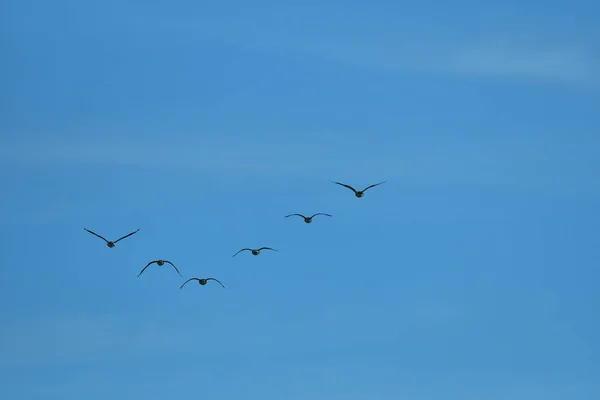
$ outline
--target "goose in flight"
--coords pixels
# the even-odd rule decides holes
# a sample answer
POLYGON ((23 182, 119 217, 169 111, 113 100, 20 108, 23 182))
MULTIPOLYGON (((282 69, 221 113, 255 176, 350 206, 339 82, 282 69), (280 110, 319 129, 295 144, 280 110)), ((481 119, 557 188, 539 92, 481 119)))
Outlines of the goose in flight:
POLYGON ((171 262, 167 260, 156 260, 149 262, 141 271, 138 275, 138 278, 151 264, 156 263, 159 267, 165 265, 163 264, 167 263, 173 266, 173 267, 177 272, 180 276, 182 276, 176 266, 171 262))
POLYGON ((322 215, 332 217, 332 215, 324 213, 317 213, 309 217, 303 215, 298 213, 294 213, 286 216, 284 217, 287 218, 291 216, 299 216, 303 218, 305 223, 311 223, 313 218, 318 215, 322 215))
POLYGON ((111 248, 115 247, 116 243, 138 232, 140 230, 139 229, 124 236, 114 241, 109 241, 103 237, 92 231, 87 229, 88 228, 84 228, 86 231, 104 240, 109 248, 111 248))
POLYGON ((278 250, 268 247, 262 247, 258 249, 256 249, 244 248, 235 253, 232 257, 234 257, 239 253, 243 251, 251 251, 252 255, 256 255, 255 256, 260 254, 261 250, 269 250, 278 251, 278 250))
POLYGON ((362 190, 358 191, 351 186, 340 182, 336 182, 334 181, 333 183, 340 185, 352 190, 357 198, 361 198, 364 196, 364 192, 369 189, 387 182, 388 181, 385 181, 371 185, 362 190))
POLYGON ((182 289, 189 281, 193 280, 197 280, 200 285, 206 285, 206 284, 209 280, 213 280, 217 282, 224 288, 226 287, 218 280, 214 278, 191 278, 189 279, 181 285, 180 289, 182 289))

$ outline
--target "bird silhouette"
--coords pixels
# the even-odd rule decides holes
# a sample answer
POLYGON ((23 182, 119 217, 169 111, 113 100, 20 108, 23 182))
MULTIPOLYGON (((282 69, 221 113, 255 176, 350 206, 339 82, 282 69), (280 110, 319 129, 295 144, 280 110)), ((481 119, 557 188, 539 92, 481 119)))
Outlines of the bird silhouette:
POLYGON ((255 256, 260 254, 261 250, 269 250, 278 251, 278 250, 268 247, 262 247, 258 249, 256 249, 244 248, 235 253, 232 257, 234 257, 239 253, 243 251, 251 251, 252 254, 255 255, 255 256))
POLYGON ((114 241, 110 241, 106 239, 98 234, 86 228, 83 229, 86 230, 86 231, 104 240, 109 248, 111 248, 115 247, 116 243, 138 232, 140 230, 139 229, 124 236, 114 241))
POLYGON ((224 288, 226 287, 218 280, 214 278, 191 278, 189 279, 181 285, 180 289, 182 289, 188 282, 192 280, 196 280, 198 281, 200 285, 206 285, 206 284, 209 280, 213 280, 217 282, 224 288))
POLYGON ((156 260, 149 262, 141 271, 138 275, 138 278, 151 264, 156 263, 159 267, 165 265, 163 264, 167 263, 173 266, 173 267, 177 272, 180 276, 182 276, 181 274, 175 265, 171 262, 167 260, 156 260))
POLYGON ((303 215, 298 213, 294 213, 286 216, 284 217, 287 218, 291 216, 299 216, 303 218, 305 223, 311 223, 313 218, 318 215, 322 215, 332 217, 332 215, 324 213, 317 213, 309 217, 303 215))
POLYGON ((333 183, 340 185, 352 190, 357 198, 361 198, 364 196, 364 192, 369 189, 387 182, 388 181, 384 181, 376 184, 371 185, 360 191, 358 191, 351 186, 343 183, 334 181, 333 183))

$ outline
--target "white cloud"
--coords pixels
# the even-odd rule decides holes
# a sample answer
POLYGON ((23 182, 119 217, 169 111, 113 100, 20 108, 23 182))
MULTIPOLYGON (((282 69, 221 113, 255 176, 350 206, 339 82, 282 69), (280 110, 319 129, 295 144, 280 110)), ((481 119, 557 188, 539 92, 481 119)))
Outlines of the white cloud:
MULTIPOLYGON (((495 33, 485 34, 479 32, 468 36, 447 35, 435 37, 432 32, 404 31, 400 28, 392 29, 383 18, 379 26, 362 24, 357 20, 344 23, 332 21, 332 26, 305 25, 293 19, 290 25, 255 22, 217 18, 208 20, 168 19, 139 21, 138 25, 151 29, 161 29, 187 39, 193 38, 215 40, 227 45, 248 49, 281 52, 291 54, 298 53, 356 67, 377 70, 392 70, 448 74, 520 78, 597 87, 600 82, 600 57, 590 44, 574 41, 540 40, 541 34, 529 34, 526 39, 512 31, 501 36, 495 33)), ((439 26, 439 33, 445 29, 439 26)))
POLYGON ((506 41, 492 41, 476 45, 472 45, 457 49, 448 55, 447 62, 440 64, 451 70, 465 74, 492 75, 514 77, 536 78, 579 84, 598 85, 600 76, 600 59, 589 52, 571 45, 538 46, 506 41))
POLYGON ((393 343, 401 333, 416 329, 434 329, 462 318, 464 310, 457 305, 451 306, 430 301, 426 303, 414 298, 400 310, 392 304, 382 305, 377 309, 367 304, 338 303, 326 304, 319 309, 286 321, 280 321, 268 310, 256 309, 249 311, 226 307, 217 313, 195 318, 184 312, 169 316, 98 314, 59 314, 40 317, 29 316, 19 320, 5 321, 4 328, 0 335, 0 366, 23 366, 108 361, 115 362, 149 357, 198 356, 272 357, 309 355, 372 342, 393 343), (341 337, 340 332, 353 332, 341 337), (359 321, 355 315, 362 315, 359 321))
POLYGON ((524 136, 520 138, 499 136, 482 138, 447 135, 423 136, 398 136, 389 144, 380 137, 356 137, 328 133, 298 134, 218 136, 201 135, 206 139, 178 139, 175 135, 167 140, 122 139, 117 142, 80 137, 54 137, 35 141, 19 140, 0 143, 0 163, 38 168, 54 165, 105 167, 133 166, 154 169, 175 169, 185 172, 207 171, 216 176, 234 176, 243 180, 250 178, 261 180, 309 178, 345 180, 350 177, 355 181, 367 183, 380 178, 407 184, 484 184, 575 186, 594 184, 593 173, 598 139, 530 138, 524 136))

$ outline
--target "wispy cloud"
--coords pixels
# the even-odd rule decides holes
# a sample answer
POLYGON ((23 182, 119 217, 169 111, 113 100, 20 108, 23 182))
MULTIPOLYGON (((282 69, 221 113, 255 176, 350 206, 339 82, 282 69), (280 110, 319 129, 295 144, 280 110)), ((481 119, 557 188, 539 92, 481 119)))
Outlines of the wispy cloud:
POLYGON ((116 390, 137 395, 175 394, 188 395, 195 392, 197 385, 189 385, 199 378, 218 387, 205 387, 205 393, 227 393, 223 398, 234 398, 241 391, 274 395, 288 395, 293 399, 389 399, 439 399, 442 392, 449 399, 479 398, 528 400, 533 399, 595 398, 592 394, 598 393, 598 385, 585 377, 574 379, 567 376, 551 380, 534 370, 524 375, 495 367, 480 369, 455 366, 426 365, 432 360, 394 359, 379 355, 359 355, 366 346, 411 346, 409 332, 426 329, 441 333, 447 321, 462 322, 456 310, 438 315, 438 323, 433 325, 427 315, 423 321, 421 313, 429 306, 438 311, 447 304, 420 306, 405 313, 401 307, 379 309, 354 303, 344 306, 328 307, 308 323, 302 318, 280 323, 265 312, 257 311, 235 315, 230 312, 177 322, 173 319, 107 315, 53 315, 46 318, 16 323, 7 322, 0 336, 1 367, 24 369, 51 365, 69 378, 44 380, 26 389, 39 395, 79 398, 92 390, 105 396, 116 390), (140 375, 134 380, 127 374, 120 374, 131 365, 151 376, 140 375), (277 365, 266 378, 263 372, 264 364, 277 365), (219 359, 226 360, 229 366, 218 368, 219 359), (142 360, 156 368, 143 368, 142 360), (89 368, 106 364, 117 367, 89 368), (350 355, 338 352, 340 348, 348 350, 350 355), (277 390, 273 390, 272 381, 278 381, 277 390), (110 392, 105 382, 111 381, 110 392))
POLYGON ((460 36, 452 35, 442 36, 445 27, 439 27, 437 37, 431 32, 421 35, 417 32, 406 32, 390 28, 383 19, 380 26, 353 26, 347 23, 342 26, 334 22, 328 29, 306 26, 300 26, 297 22, 291 26, 279 26, 275 24, 253 24, 246 20, 216 19, 207 20, 173 19, 164 18, 137 22, 143 26, 177 34, 186 39, 211 39, 227 45, 248 49, 283 52, 289 54, 298 53, 355 67, 376 70, 424 72, 428 73, 515 78, 597 87, 600 83, 600 57, 591 44, 574 41, 540 40, 540 35, 529 34, 530 41, 516 33, 460 36), (356 29, 365 34, 358 37, 356 29))
POLYGON ((597 86, 600 82, 600 58, 589 49, 582 48, 576 44, 568 44, 538 45, 506 40, 494 40, 486 43, 472 44, 456 49, 440 60, 443 68, 463 74, 469 74, 512 77, 534 78, 557 82, 597 86))
MULTIPOLYGON (((375 311, 372 306, 358 303, 324 305, 320 310, 283 322, 278 320, 267 310, 240 311, 223 309, 219 314, 208 315, 201 319, 166 316, 99 314, 61 314, 7 321, 0 336, 0 351, 3 355, 0 365, 5 367, 18 366, 23 367, 109 361, 129 361, 149 357, 177 356, 258 357, 265 358, 316 355, 367 344, 374 339, 382 343, 393 343, 400 334, 416 329, 434 329, 461 319, 464 313, 462 306, 415 300, 400 310, 391 304, 375 311), (362 315, 360 321, 356 321, 355 315, 362 315), (341 337, 340 332, 353 332, 341 337), (311 326, 320 326, 316 332, 311 326), (211 343, 209 347, 198 343, 211 343)), ((188 314, 177 314, 181 317, 188 314)))
POLYGON ((267 179, 333 177, 340 179, 351 176, 356 180, 368 182, 376 175, 408 184, 493 184, 588 185, 594 181, 595 149, 599 147, 596 139, 567 140, 563 138, 491 137, 483 139, 445 135, 431 137, 411 135, 394 138, 392 145, 380 137, 324 133, 304 134, 214 136, 202 135, 203 139, 182 138, 175 135, 166 140, 138 139, 119 139, 118 143, 108 140, 80 137, 55 137, 36 140, 17 139, 0 143, 0 163, 31 168, 38 168, 53 165, 100 167, 132 166, 153 169, 173 168, 189 172, 205 171, 219 175, 236 175, 243 178, 267 179))

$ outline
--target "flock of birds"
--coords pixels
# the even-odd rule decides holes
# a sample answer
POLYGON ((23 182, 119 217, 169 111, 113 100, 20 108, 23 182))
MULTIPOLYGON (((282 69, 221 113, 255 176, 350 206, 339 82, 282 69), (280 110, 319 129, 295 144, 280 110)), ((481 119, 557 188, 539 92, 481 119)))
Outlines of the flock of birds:
MULTIPOLYGON (((370 185, 360 191, 351 186, 340 182, 334 181, 334 183, 352 190, 357 198, 362 198, 367 190, 387 182, 385 181, 370 185)), ((107 246, 111 248, 115 247, 116 243, 137 233, 139 229, 128 234, 114 241, 110 241, 98 234, 84 227, 84 230, 97 237, 105 241, 107 246)), ((137 277, 140 277, 150 265, 155 264, 160 267, 166 264, 168 264, 173 267, 178 274, 183 277, 179 270, 171 261, 159 259, 151 261, 141 270, 137 277)), ((208 281, 214 281, 220 284, 224 288, 226 287, 217 279, 213 277, 204 278, 192 277, 185 281, 180 287, 181 290, 188 282, 195 280, 201 285, 206 285, 208 281)), ((286 218, 296 216, 303 218, 304 222, 308 224, 312 222, 313 218, 320 215, 325 216, 332 217, 332 214, 322 213, 316 213, 310 216, 306 216, 299 213, 293 213, 283 217, 286 218)), ((232 257, 244 251, 250 251, 252 255, 256 256, 260 254, 262 250, 279 251, 270 247, 261 247, 256 249, 247 248, 243 248, 236 252, 232 257)))

